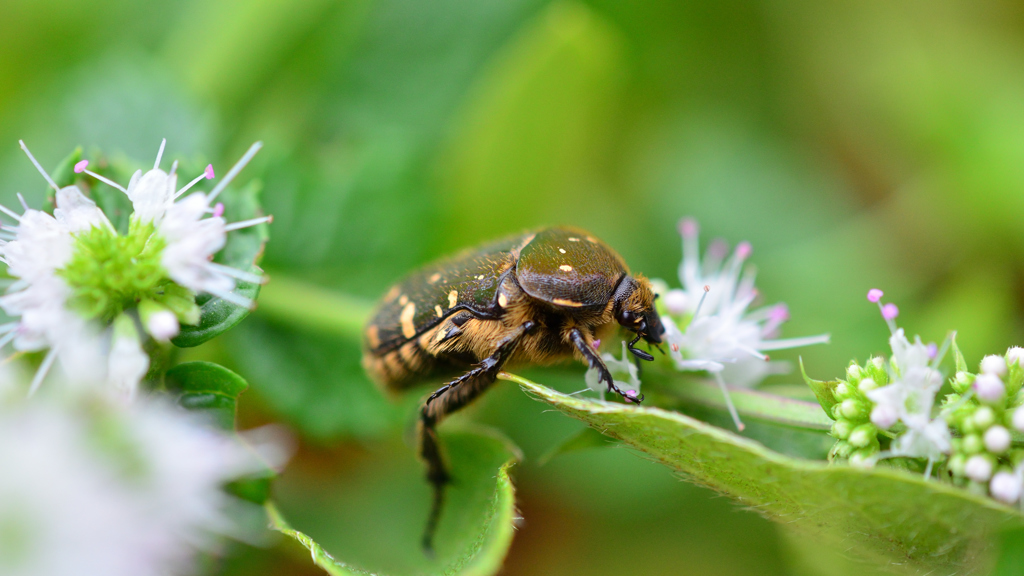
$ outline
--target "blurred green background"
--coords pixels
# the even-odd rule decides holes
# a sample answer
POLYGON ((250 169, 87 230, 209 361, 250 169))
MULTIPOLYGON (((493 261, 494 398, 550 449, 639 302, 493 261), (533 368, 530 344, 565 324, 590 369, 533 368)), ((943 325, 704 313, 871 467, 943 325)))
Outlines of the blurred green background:
MULTIPOLYGON (((80 143, 150 162, 163 136, 171 156, 212 158, 221 171, 257 138, 267 145, 247 173, 264 181, 263 201, 275 218, 263 265, 272 276, 371 301, 414 266, 459 247, 535 225, 563 223, 587 228, 620 251, 634 270, 677 283, 677 219, 688 214, 700 219, 704 239, 751 240, 765 301, 786 301, 793 315, 783 335, 833 334, 832 345, 800 351, 814 377, 838 376, 849 360, 887 351, 887 330, 863 295, 873 286, 901 306, 900 325, 936 342, 954 327, 969 362, 1021 342, 1024 199, 1024 5, 1018 2, 846 2, 725 0, 717 3, 511 0, 221 0, 164 2, 3 0, 0 11, 0 197, 9 204, 20 190, 37 206, 45 190, 16 145, 22 137, 48 167, 80 143)), ((526 457, 516 474, 523 517, 503 574, 733 574, 814 573, 801 544, 778 527, 622 448, 577 452, 540 466, 538 457, 580 427, 503 384, 460 419, 495 425, 522 447, 526 457)), ((428 498, 410 442, 414 396, 395 403, 383 397, 361 376, 358 342, 330 330, 297 327, 265 306, 232 332, 189 355, 226 362, 252 382, 241 404, 246 425, 280 420, 294 431, 302 446, 278 485, 278 496, 297 524, 355 561, 389 558, 384 512, 421 523, 428 498)), ((283 542, 266 550, 237 545, 212 574, 316 574, 303 552, 283 542)), ((582 387, 582 366, 530 373, 567 391, 582 387)))

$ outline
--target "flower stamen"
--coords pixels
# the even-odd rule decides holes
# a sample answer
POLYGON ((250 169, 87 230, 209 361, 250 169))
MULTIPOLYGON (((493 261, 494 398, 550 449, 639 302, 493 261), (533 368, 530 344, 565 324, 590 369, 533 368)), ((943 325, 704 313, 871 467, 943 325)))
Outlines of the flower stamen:
POLYGON ((254 226, 264 223, 271 223, 274 216, 271 215, 238 222, 232 223, 225 226, 225 232, 229 232, 254 226))
POLYGON ((19 140, 19 144, 30 160, 47 182, 55 191, 60 191, 59 187, 36 159, 29 150, 23 141, 24 140, 19 140))
MULTIPOLYGON (((248 163, 262 147, 263 143, 258 141, 253 144, 242 157, 230 170, 224 178, 210 193, 207 198, 208 203, 212 202, 230 183, 237 175, 248 163)), ((210 171, 212 174, 212 167, 210 171)))
POLYGON ((32 397, 39 387, 52 366, 53 363, 57 355, 58 349, 55 345, 48 352, 43 360, 32 381, 29 389, 28 396, 32 397))

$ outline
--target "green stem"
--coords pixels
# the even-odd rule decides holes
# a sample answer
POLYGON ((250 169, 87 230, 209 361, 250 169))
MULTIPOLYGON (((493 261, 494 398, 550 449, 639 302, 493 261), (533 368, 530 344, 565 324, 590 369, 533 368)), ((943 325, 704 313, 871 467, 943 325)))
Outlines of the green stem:
POLYGON ((279 274, 273 274, 268 284, 262 288, 258 303, 258 313, 265 318, 294 326, 332 335, 355 339, 359 338, 363 327, 368 319, 371 312, 372 303, 362 299, 342 294, 279 274))

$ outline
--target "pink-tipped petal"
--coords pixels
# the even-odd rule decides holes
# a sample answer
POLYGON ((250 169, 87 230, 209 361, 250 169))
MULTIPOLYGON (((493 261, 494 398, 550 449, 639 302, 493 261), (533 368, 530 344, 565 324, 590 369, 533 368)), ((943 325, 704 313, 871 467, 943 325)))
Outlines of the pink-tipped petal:
POLYGON ((743 241, 737 245, 736 252, 737 257, 741 259, 745 259, 751 255, 752 251, 752 246, 748 241, 743 241))
POLYGON ((215 173, 212 164, 208 164, 208 165, 205 169, 204 174, 207 180, 208 179, 214 179, 215 177, 215 173))
POLYGON ((213 217, 221 217, 224 213, 225 209, 223 203, 218 202, 214 207, 213 212, 213 217))
POLYGON ((680 220, 678 227, 679 233, 686 238, 692 238, 697 236, 699 228, 696 220, 692 218, 688 217, 680 220))
POLYGON ((81 173, 88 167, 89 161, 87 160, 82 160, 74 165, 74 173, 81 173))
POLYGON ((637 396, 637 392, 638 391, 630 389, 632 390, 627 390, 625 394, 630 397, 636 398, 635 397, 637 396))
POLYGON ((927 354, 930 359, 934 359, 937 355, 938 349, 937 345, 934 343, 929 343, 926 348, 927 348, 927 354))
POLYGON ((892 303, 886 303, 882 308, 882 315, 884 319, 888 320, 892 320, 899 316, 899 312, 898 307, 892 303))
POLYGON ((882 298, 884 294, 882 290, 875 288, 869 290, 867 294, 867 298, 871 303, 877 303, 882 298))
POLYGON ((708 248, 708 255, 717 259, 722 259, 728 254, 729 248, 729 244, 724 239, 716 238, 711 243, 708 248))

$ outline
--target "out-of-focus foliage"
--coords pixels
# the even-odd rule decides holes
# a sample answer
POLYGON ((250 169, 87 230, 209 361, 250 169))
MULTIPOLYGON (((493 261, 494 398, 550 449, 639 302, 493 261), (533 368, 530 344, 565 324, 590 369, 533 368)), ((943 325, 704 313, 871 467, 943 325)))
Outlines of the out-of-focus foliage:
MULTIPOLYGON (((901 326, 937 342, 953 327, 969 363, 1021 341, 1024 179, 1024 8, 1013 2, 825 3, 795 0, 714 3, 590 0, 350 0, 175 0, 170 2, 9 0, 0 19, 0 201, 13 206, 18 190, 36 207, 46 192, 16 146, 23 137, 47 167, 54 168, 75 145, 142 154, 135 162, 149 163, 163 136, 175 158, 207 154, 220 170, 257 138, 267 144, 247 173, 260 176, 265 210, 276 215, 262 264, 272 278, 260 297, 265 305, 231 332, 182 356, 227 363, 252 385, 239 402, 245 425, 284 420, 304 445, 281 485, 304 486, 306 501, 337 494, 365 479, 372 458, 402 463, 406 483, 396 486, 394 514, 411 525, 421 522, 427 495, 409 442, 417 392, 394 404, 363 377, 357 333, 282 322, 287 312, 271 304, 291 282, 371 301, 406 271, 445 252, 523 227, 562 222, 587 228, 619 250, 635 271, 671 278, 680 257, 675 222, 685 214, 699 217, 706 233, 752 242, 766 301, 787 301, 793 316, 783 335, 832 333, 832 345, 801 351, 810 374, 837 375, 850 359, 881 352, 886 330, 862 295, 876 285, 902 307, 901 326)), ((549 412, 511 386, 500 386, 459 418, 496 424, 526 452, 516 482, 526 524, 516 533, 505 574, 769 574, 826 568, 774 525, 688 484, 621 447, 572 452, 539 467, 538 458, 579 430, 580 424, 549 412)), ((307 554, 239 548, 219 573, 309 573, 307 554)), ((583 388, 581 365, 538 374, 567 392, 583 388)), ((325 508, 318 520, 343 526, 347 520, 325 508)), ((302 502, 280 499, 285 517, 302 502)))

